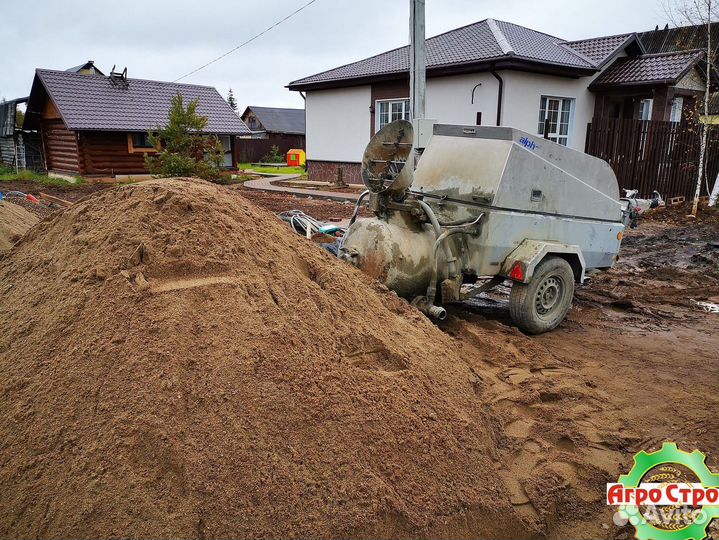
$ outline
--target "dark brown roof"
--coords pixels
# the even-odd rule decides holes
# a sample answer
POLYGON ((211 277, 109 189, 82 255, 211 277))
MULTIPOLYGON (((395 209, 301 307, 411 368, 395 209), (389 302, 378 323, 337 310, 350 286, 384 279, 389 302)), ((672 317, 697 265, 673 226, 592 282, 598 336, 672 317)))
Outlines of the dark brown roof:
MULTIPOLYGON (((613 58, 614 55, 625 48, 633 42, 639 43, 637 34, 632 33, 618 35, 593 38, 568 42, 565 44, 591 60, 596 66, 600 67, 613 58)), ((641 44, 638 49, 641 51, 641 44)))
POLYGON ((590 85, 590 89, 598 87, 636 85, 671 84, 675 84, 704 56, 702 51, 684 51, 680 52, 663 53, 619 58, 608 68, 590 85))
MULTIPOLYGON (((428 75, 451 72, 451 68, 487 66, 491 63, 501 62, 533 66, 537 71, 548 68, 572 75, 584 75, 596 72, 596 67, 592 61, 569 47, 559 38, 507 22, 487 19, 429 38, 426 42, 428 75)), ((409 69, 408 47, 407 46, 313 75, 289 83, 288 88, 297 90, 357 84, 363 80, 406 76, 409 69)))
POLYGON ((27 111, 36 116, 41 103, 40 95, 46 91, 58 109, 68 129, 77 131, 90 130, 115 131, 148 131, 166 124, 172 98, 178 94, 182 95, 186 103, 193 99, 199 99, 197 113, 208 118, 205 132, 219 134, 247 134, 251 132, 214 87, 127 78, 127 85, 114 83, 107 77, 86 75, 72 72, 37 69, 27 111))

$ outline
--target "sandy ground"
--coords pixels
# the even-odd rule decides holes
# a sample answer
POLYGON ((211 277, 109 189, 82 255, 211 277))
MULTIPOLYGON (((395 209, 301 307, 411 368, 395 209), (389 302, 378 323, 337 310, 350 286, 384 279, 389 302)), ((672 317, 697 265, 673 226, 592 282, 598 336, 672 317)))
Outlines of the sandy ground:
MULTIPOLYGON (((451 308, 449 319, 440 326, 454 341, 471 370, 478 400, 482 401, 496 424, 501 454, 494 459, 519 514, 550 538, 632 538, 633 532, 629 528, 619 529, 612 523, 612 513, 604 504, 605 483, 628 471, 634 452, 659 448, 665 440, 675 441, 685 450, 697 448, 708 454, 708 464, 719 470, 719 396, 714 387, 719 379, 719 313, 705 312, 700 302, 719 303, 719 222, 715 215, 695 221, 685 220, 683 209, 666 211, 641 222, 639 229, 628 233, 623 244, 620 261, 613 270, 598 275, 577 290, 574 306, 565 322, 553 332, 530 338, 510 325, 506 289, 451 308)), ((345 218, 351 214, 353 205, 239 189, 243 196, 274 212, 298 208, 320 219, 345 218)), ((43 190, 70 199, 56 190, 43 190)))

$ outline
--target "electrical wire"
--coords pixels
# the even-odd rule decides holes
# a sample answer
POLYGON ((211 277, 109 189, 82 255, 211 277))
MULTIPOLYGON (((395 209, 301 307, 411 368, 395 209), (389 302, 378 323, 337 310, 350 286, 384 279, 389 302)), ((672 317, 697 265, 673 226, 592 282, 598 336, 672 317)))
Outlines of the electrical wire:
POLYGON ((282 19, 276 22, 261 32, 257 34, 230 50, 216 58, 176 79, 172 82, 177 82, 201 70, 222 59, 255 40, 268 32, 274 28, 280 25, 318 0, 311 0, 293 12, 289 14, 282 19))

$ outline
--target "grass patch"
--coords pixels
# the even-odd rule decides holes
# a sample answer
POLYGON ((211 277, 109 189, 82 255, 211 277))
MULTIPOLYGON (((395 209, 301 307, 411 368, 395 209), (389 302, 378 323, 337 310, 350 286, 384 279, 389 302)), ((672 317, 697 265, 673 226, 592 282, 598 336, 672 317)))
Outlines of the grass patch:
POLYGON ((241 163, 237 165, 239 170, 245 170, 250 169, 258 173, 281 174, 303 174, 306 172, 304 167, 289 167, 285 166, 281 167, 257 167, 253 166, 249 163, 241 163))
POLYGON ((20 170, 17 174, 14 169, 4 167, 0 167, 0 182, 35 182, 44 185, 70 187, 80 185, 84 183, 84 179, 76 175, 74 184, 62 179, 49 177, 45 174, 36 172, 31 170, 20 170))

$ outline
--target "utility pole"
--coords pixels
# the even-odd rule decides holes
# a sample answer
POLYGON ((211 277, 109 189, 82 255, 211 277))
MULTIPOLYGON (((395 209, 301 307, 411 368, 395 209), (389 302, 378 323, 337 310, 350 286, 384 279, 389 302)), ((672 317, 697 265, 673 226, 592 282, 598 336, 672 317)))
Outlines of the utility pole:
POLYGON ((425 117, 426 60, 425 31, 425 0, 410 0, 410 107, 412 120, 423 119, 425 117))

